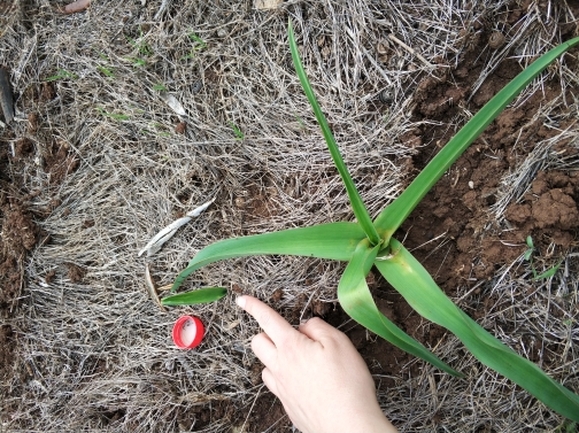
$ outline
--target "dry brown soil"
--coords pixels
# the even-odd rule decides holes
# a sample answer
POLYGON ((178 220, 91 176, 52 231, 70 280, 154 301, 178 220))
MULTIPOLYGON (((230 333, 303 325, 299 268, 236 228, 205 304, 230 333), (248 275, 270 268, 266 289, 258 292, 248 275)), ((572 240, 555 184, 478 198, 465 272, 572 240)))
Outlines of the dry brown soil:
MULTIPOLYGON (((37 244, 49 242, 49 237, 39 229, 38 224, 55 208, 59 205, 58 199, 51 198, 55 189, 67 175, 78 167, 78 162, 70 153, 68 147, 54 138, 47 125, 40 125, 39 114, 31 114, 28 119, 28 134, 36 139, 39 147, 42 151, 42 160, 34 160, 30 157, 35 146, 27 137, 14 137, 10 130, 0 136, 0 304, 0 318, 5 318, 13 311, 26 282, 25 271, 27 256, 37 244), (38 168, 47 174, 48 184, 45 188, 35 190, 26 190, 24 176, 38 168), (40 196, 48 199, 46 207, 32 209, 30 204, 32 199, 40 196)), ((0 370, 0 378, 8 372, 15 342, 13 333, 9 325, 1 325, 0 330, 0 366, 8 368, 0 370)), ((23 96, 29 105, 39 108, 56 96, 52 85, 45 83, 23 96)))

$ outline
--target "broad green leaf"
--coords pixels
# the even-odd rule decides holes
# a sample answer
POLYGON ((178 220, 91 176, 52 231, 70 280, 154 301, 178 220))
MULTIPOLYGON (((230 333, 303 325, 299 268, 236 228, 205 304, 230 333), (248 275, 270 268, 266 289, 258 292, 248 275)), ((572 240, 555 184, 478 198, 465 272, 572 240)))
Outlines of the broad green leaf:
POLYGON ((518 354, 498 340, 468 316, 451 301, 437 285, 421 264, 395 239, 391 239, 392 254, 389 259, 375 262, 377 268, 387 280, 406 300, 417 312, 427 319, 444 327, 456 335, 474 356, 484 364, 508 378, 525 389, 553 410, 574 421, 579 421, 579 396, 575 394, 548 376, 536 365, 518 354))
POLYGON ((222 287, 211 287, 207 288, 202 288, 189 292, 177 294, 166 297, 161 300, 162 305, 170 306, 189 305, 213 302, 222 298, 227 294, 227 289, 222 287))
POLYGON ((379 311, 371 295, 365 279, 379 250, 379 246, 371 247, 368 239, 364 239, 358 245, 339 283, 338 290, 338 298, 341 306, 350 317, 360 324, 401 349, 422 359, 453 375, 459 376, 461 375, 443 362, 417 341, 403 331, 379 311))
POLYGON ((202 249, 189 263, 187 267, 177 277, 171 290, 175 291, 191 273, 200 268, 214 262, 231 258, 258 255, 272 254, 306 256, 345 261, 349 260, 358 242, 366 236, 358 223, 338 222, 303 228, 292 229, 276 232, 223 240, 212 244, 202 249))
POLYGON ((426 194, 445 172, 468 147, 482 132, 528 84, 550 64, 566 51, 579 43, 579 36, 560 45, 546 53, 519 74, 500 91, 463 127, 429 163, 401 195, 380 213, 375 220, 375 226, 387 244, 390 238, 426 194))
POLYGON ((292 25, 290 20, 288 28, 289 41, 293 62, 303 89, 308 99, 313 110, 334 162, 344 184, 356 218, 373 245, 379 244, 381 240, 373 224, 370 216, 355 186, 347 168, 344 162, 324 114, 321 109, 310 84, 302 64, 295 39, 292 25))

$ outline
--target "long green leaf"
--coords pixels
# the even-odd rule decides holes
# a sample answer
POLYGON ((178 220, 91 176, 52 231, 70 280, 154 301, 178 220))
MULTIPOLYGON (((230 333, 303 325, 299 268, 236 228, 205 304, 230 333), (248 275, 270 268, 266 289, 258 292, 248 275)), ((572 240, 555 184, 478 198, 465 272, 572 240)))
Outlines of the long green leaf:
POLYGON ((443 362, 417 341, 403 331, 379 311, 371 295, 365 279, 379 250, 379 246, 370 247, 368 239, 364 239, 358 245, 339 283, 338 290, 338 298, 341 306, 350 317, 360 324, 401 349, 425 360, 453 375, 460 376, 460 374, 443 362))
POLYGON ((444 327, 456 335, 476 358, 489 367, 515 382, 552 409, 564 416, 575 421, 579 421, 579 396, 575 394, 548 376, 535 364, 517 354, 493 336, 468 316, 451 301, 437 285, 421 264, 395 239, 391 239, 392 254, 389 259, 375 262, 377 268, 387 280, 407 301, 417 312, 427 319, 444 327))
POLYGON ((301 61, 294 34, 292 25, 290 20, 288 29, 289 41, 293 62, 303 89, 311 105, 332 157, 344 184, 355 215, 357 219, 373 245, 379 244, 381 240, 373 224, 370 216, 355 186, 348 170, 343 160, 324 114, 321 109, 307 77, 301 61))
POLYGON ((216 301, 224 297, 227 293, 227 289, 222 287, 210 287, 206 288, 203 288, 188 292, 173 295, 166 297, 161 300, 161 304, 168 306, 191 305, 202 303, 207 303, 216 301))
POLYGON ((446 145, 430 162, 400 196, 380 213, 374 222, 376 227, 387 244, 390 238, 421 200, 444 173, 481 133, 528 84, 550 64, 566 51, 579 43, 579 36, 560 45, 546 53, 519 74, 488 102, 446 145))
POLYGON ((171 290, 175 291, 191 273, 200 268, 214 262, 230 258, 270 254, 308 256, 343 261, 349 260, 359 241, 365 237, 365 233, 357 223, 339 222, 335 223, 323 224, 311 227, 291 229, 282 231, 229 239, 216 242, 202 249, 189 263, 187 267, 177 277, 171 290))

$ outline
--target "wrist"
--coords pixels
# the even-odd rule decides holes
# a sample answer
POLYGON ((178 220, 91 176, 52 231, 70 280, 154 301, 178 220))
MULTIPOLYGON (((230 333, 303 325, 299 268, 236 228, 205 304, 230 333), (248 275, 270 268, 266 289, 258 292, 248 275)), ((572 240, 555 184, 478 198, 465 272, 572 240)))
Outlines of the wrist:
POLYGON ((367 418, 367 423, 361 426, 357 431, 361 431, 369 433, 398 433, 398 430, 393 426, 385 415, 381 411, 372 417, 367 418))
POLYGON ((332 433, 338 432, 349 433, 355 432, 374 433, 398 433, 398 431, 391 423, 378 406, 374 409, 370 409, 366 408, 363 410, 348 414, 347 418, 350 422, 342 422, 332 433))

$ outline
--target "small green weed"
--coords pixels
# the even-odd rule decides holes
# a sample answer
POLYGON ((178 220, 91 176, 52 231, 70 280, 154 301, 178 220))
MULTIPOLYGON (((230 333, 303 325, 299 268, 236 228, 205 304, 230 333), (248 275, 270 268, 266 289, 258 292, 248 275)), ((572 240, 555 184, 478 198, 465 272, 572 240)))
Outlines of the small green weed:
POLYGON ((136 40, 126 35, 127 40, 133 48, 137 49, 138 57, 129 57, 127 60, 131 62, 133 66, 138 67, 143 67, 147 64, 147 59, 154 54, 153 50, 147 43, 144 39, 144 35, 141 29, 140 32, 140 36, 138 40, 136 40))
POLYGON ((524 253, 524 259, 530 264, 533 274, 533 279, 536 280, 546 279, 551 277, 555 275, 562 263, 560 263, 551 267, 545 271, 539 274, 536 270, 533 261, 533 257, 535 250, 534 243, 532 238, 529 234, 526 239, 527 250, 524 253))
POLYGON ((59 69, 55 75, 50 76, 45 79, 45 81, 49 82, 66 79, 70 79, 75 80, 79 78, 76 74, 69 72, 64 69, 59 69))
POLYGON ((114 77, 114 73, 111 69, 104 66, 98 65, 97 68, 100 73, 107 77, 112 78, 114 77))
POLYGON ((181 57, 182 60, 189 59, 193 59, 197 53, 201 52, 207 47, 207 43, 195 33, 192 32, 188 34, 189 39, 193 42, 193 46, 190 50, 189 53, 181 57))
POLYGON ((126 114, 120 113, 112 113, 107 111, 101 107, 96 107, 97 111, 102 115, 109 118, 113 119, 117 121, 125 121, 130 119, 130 116, 126 114))
POLYGON ((168 91, 167 87, 163 84, 162 83, 158 83, 153 86, 153 90, 160 92, 166 92, 168 91))
POLYGON ((246 137, 245 136, 242 130, 234 123, 230 121, 229 120, 229 124, 233 130, 234 134, 235 134, 236 140, 242 140, 246 137))

